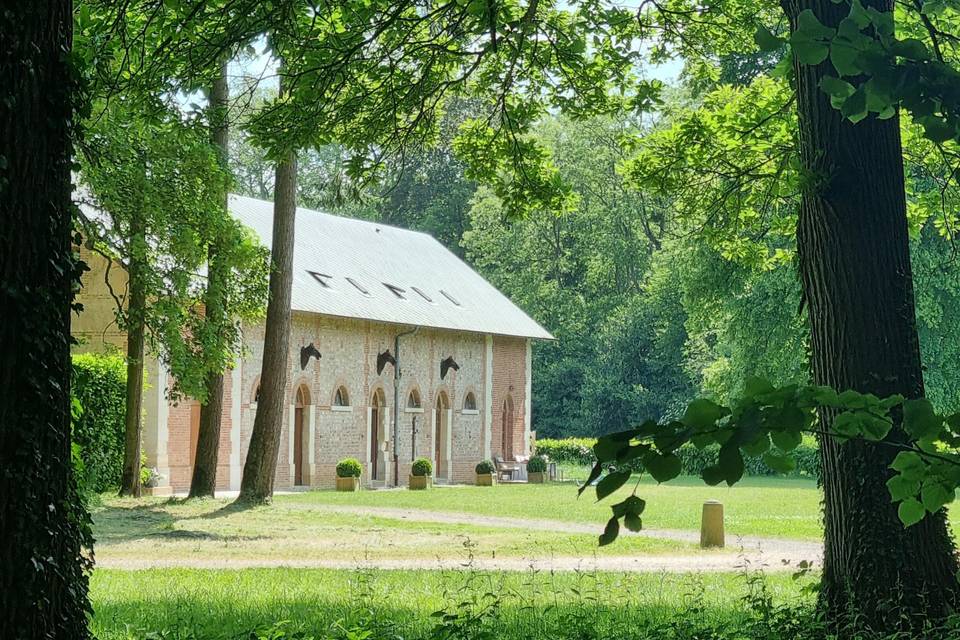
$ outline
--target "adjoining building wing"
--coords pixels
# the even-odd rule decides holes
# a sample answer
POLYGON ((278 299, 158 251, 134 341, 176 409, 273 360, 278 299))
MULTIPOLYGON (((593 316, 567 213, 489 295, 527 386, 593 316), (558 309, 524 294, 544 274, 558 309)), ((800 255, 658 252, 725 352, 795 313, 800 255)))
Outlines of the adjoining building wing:
MULTIPOLYGON (((498 335, 543 339, 554 337, 471 268, 430 235, 373 222, 341 217, 298 207, 296 219, 292 310, 342 317, 498 335)), ((232 194, 229 208, 235 217, 256 232, 266 246, 271 246, 273 203, 232 194)))

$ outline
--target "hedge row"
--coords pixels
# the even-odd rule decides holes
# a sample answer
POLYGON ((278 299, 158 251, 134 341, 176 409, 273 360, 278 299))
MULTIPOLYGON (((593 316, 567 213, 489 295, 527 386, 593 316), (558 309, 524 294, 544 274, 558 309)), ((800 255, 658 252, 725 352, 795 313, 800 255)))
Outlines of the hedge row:
MULTIPOLYGON (((585 438, 567 438, 565 439, 544 439, 536 441, 536 454, 546 455, 550 460, 591 467, 596 461, 592 448, 597 439, 585 438)), ((683 473, 687 475, 700 475, 705 467, 716 464, 719 448, 716 444, 701 450, 690 444, 684 444, 676 452, 682 463, 683 473)), ((819 454, 815 441, 805 438, 802 444, 792 453, 797 463, 796 469, 789 475, 796 477, 819 477, 819 454)), ((759 458, 745 458, 745 469, 748 476, 768 476, 781 475, 772 470, 759 458)))
POLYGON ((123 462, 126 370, 124 360, 120 355, 76 354, 72 358, 72 395, 80 403, 81 411, 73 426, 73 442, 80 447, 79 455, 82 460, 82 478, 78 478, 78 484, 86 491, 96 493, 119 487, 123 462))

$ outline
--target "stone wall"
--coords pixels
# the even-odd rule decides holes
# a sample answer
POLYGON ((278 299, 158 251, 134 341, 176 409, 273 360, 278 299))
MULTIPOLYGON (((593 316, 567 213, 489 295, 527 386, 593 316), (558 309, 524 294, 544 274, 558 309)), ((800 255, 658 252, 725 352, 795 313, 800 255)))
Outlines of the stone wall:
MULTIPOLYGON (((502 454, 505 401, 514 408, 507 415, 512 437, 508 458, 526 453, 525 436, 529 380, 525 381, 528 353, 526 340, 434 329, 424 329, 401 339, 399 356, 403 376, 399 385, 400 409, 396 426, 399 484, 405 484, 414 457, 432 458, 439 482, 474 482, 474 466, 487 454, 502 454), (440 379, 440 362, 451 355, 460 367, 440 379), (441 428, 446 427, 437 460, 438 405, 441 428), (419 410, 407 407, 413 390, 420 396, 419 410), (463 409, 468 392, 474 395, 476 409, 463 409)), ((376 371, 376 355, 387 349, 394 353, 394 338, 404 327, 362 320, 337 318, 294 312, 290 345, 287 388, 275 487, 281 489, 292 487, 297 463, 303 464, 303 483, 317 487, 333 487, 337 461, 354 456, 364 464, 366 484, 370 480, 371 444, 370 413, 375 392, 384 394, 384 443, 394 440, 394 368, 388 363, 380 376, 376 371), (297 388, 304 387, 302 462, 294 460, 293 434, 297 388), (300 369, 300 349, 312 342, 323 356, 300 369), (348 407, 332 407, 337 387, 347 390, 348 407)), ((191 475, 199 406, 190 397, 168 406, 161 401, 173 381, 153 359, 147 363, 147 378, 152 384, 145 391, 145 424, 144 445, 149 465, 159 467, 175 492, 187 491, 191 475)), ((245 460, 256 411, 255 395, 263 358, 263 323, 242 326, 244 350, 238 374, 226 373, 217 483, 218 489, 238 488, 239 470, 245 460), (239 435, 232 431, 238 415, 239 435), (231 455, 236 445, 240 455, 231 455)), ((114 324, 113 300, 104 282, 107 260, 82 248, 81 253, 92 269, 83 276, 84 288, 79 299, 86 309, 73 324, 74 335, 81 339, 80 351, 125 347, 125 334, 114 324)), ((122 293, 127 276, 115 267, 109 275, 115 290, 122 293)), ((392 450, 382 453, 389 485, 394 483, 392 450)))
MULTIPOLYGON (((290 346, 286 413, 284 418, 276 483, 277 488, 290 488, 294 476, 293 443, 291 439, 297 387, 303 386, 310 401, 304 410, 304 482, 317 487, 333 487, 336 462, 346 457, 357 457, 364 465, 368 483, 371 443, 369 422, 374 393, 382 391, 386 404, 386 441, 392 441, 396 432, 400 485, 405 483, 413 458, 426 457, 434 460, 438 481, 473 482, 474 467, 484 454, 486 408, 484 404, 485 336, 477 334, 428 329, 400 338, 400 416, 395 427, 393 365, 387 364, 380 376, 376 371, 376 355, 387 349, 394 353, 394 337, 401 327, 373 322, 295 313, 290 346), (311 359, 303 371, 300 367, 300 349, 311 343, 323 354, 321 360, 311 359), (447 430, 441 446, 441 465, 436 458, 437 406, 442 407, 440 417, 447 430), (461 368, 449 370, 445 379, 440 380, 440 362, 451 355, 461 368), (345 388, 350 407, 332 407, 337 387, 345 388), (473 393, 477 409, 463 411, 467 393, 473 393), (420 408, 408 407, 412 392, 419 396, 420 408), (313 424, 312 438, 306 425, 313 424)), ((523 452, 523 424, 525 340, 495 341, 494 380, 505 388, 519 386, 512 396, 517 404, 515 454, 523 452), (502 376, 496 372, 499 367, 509 368, 502 376)), ((255 412, 253 400, 262 360, 262 326, 244 327, 246 354, 243 365, 241 459, 246 453, 255 412)), ((392 447, 387 455, 387 475, 393 485, 392 447)), ((503 393, 494 393, 495 400, 502 403, 503 393)))

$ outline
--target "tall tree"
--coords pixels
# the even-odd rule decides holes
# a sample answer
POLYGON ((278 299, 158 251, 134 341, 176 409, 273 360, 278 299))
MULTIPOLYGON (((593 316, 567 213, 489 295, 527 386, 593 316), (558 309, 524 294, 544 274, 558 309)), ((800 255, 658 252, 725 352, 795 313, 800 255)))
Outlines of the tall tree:
MULTIPOLYGON (((884 396, 923 397, 924 387, 916 322, 906 209, 903 158, 898 114, 885 119, 870 114, 856 124, 831 104, 831 96, 821 89, 823 79, 836 73, 831 60, 804 65, 797 56, 795 65, 801 163, 807 173, 819 178, 804 184, 797 228, 799 267, 810 324, 810 360, 814 383, 884 396)), ((853 608, 880 627, 890 627, 906 612, 918 615, 947 615, 958 603, 957 560, 943 510, 931 515, 913 527, 904 528, 886 487, 896 448, 862 441, 842 442, 827 437, 821 440, 824 496, 825 551, 821 598, 828 611, 835 615, 853 608), (897 586, 902 610, 891 609, 891 585, 897 586)), ((795 34, 804 11, 811 11, 827 29, 837 29, 850 12, 849 6, 825 0, 788 0, 783 6, 795 34)), ((892 17, 894 0, 868 0, 862 4, 892 17)), ((896 427, 888 437, 893 442, 907 440, 906 434, 896 427)), ((837 414, 825 410, 819 419, 826 428, 837 414)))
MULTIPOLYGON (((681 49, 696 41, 712 50, 740 46, 746 30, 756 29, 756 42, 767 51, 781 50, 789 41, 791 57, 775 68, 774 74, 791 79, 797 116, 799 212, 796 231, 797 261, 809 323, 811 377, 820 388, 847 390, 848 396, 907 398, 901 411, 899 403, 878 431, 859 431, 862 438, 822 437, 826 553, 820 595, 823 610, 833 623, 851 614, 857 623, 885 631, 918 624, 953 610, 958 601, 957 562, 939 497, 928 489, 954 485, 948 470, 922 462, 904 477, 904 461, 922 461, 933 438, 944 437, 945 452, 953 450, 951 430, 925 401, 910 259, 903 156, 898 107, 907 107, 932 141, 943 142, 957 137, 958 104, 949 89, 956 62, 940 45, 956 27, 934 7, 902 5, 901 24, 908 37, 896 38, 893 1, 784 0, 780 6, 732 1, 717 3, 706 20, 690 3, 678 2, 667 12, 656 6, 641 18, 657 23, 681 49), (786 16, 788 37, 776 37, 786 16), (920 502, 921 485, 928 488, 926 501, 920 502), (896 460, 903 448, 910 454, 896 460)), ((842 401, 820 404, 818 432, 843 436, 853 417, 842 401)), ((705 480, 736 482, 740 448, 750 448, 754 440, 732 441, 705 480)), ((742 164, 760 185, 770 178, 767 168, 782 176, 789 166, 771 162, 783 149, 745 144, 745 153, 766 156, 760 164, 742 164)), ((762 386, 753 385, 729 422, 735 426, 762 386)), ((739 129, 745 138, 780 116, 773 114, 739 129)), ((736 186, 738 176, 730 176, 725 186, 731 200, 751 193, 736 186)), ((795 435, 779 441, 789 449, 795 435)), ((741 208, 754 217, 759 209, 741 208)), ((717 173, 732 168, 717 164, 717 173)))
MULTIPOLYGON (((271 265, 260 386, 260 396, 242 477, 239 501, 246 503, 261 503, 271 501, 279 450, 287 382, 289 341, 291 332, 291 310, 297 186, 297 153, 291 149, 280 153, 277 161, 274 191, 274 210, 271 249, 271 265)), ((281 81, 281 98, 285 90, 281 81)))
MULTIPOLYGON (((143 201, 130 202, 127 273, 129 278, 129 295, 125 311, 125 325, 127 331, 125 424, 124 453, 119 495, 139 497, 141 493, 140 470, 141 466, 142 418, 142 406, 147 296, 147 273, 150 268, 148 261, 146 215, 143 201)), ((144 184, 134 185, 134 193, 142 197, 144 184)))
POLYGON ((0 330, 0 541, 0 637, 25 639, 88 638, 87 572, 90 567, 88 517, 79 501, 71 468, 70 423, 70 308, 78 272, 71 248, 71 135, 78 95, 69 64, 73 18, 70 0, 53 0, 41 3, 12 3, 0 13, 0 83, 4 88, 4 100, 0 101, 0 309, 4 310, 0 330))
MULTIPOLYGON (((204 383, 205 388, 204 401, 201 405, 196 451, 189 493, 189 497, 214 496, 215 490, 223 404, 224 372, 218 369, 206 372, 204 383)), ((210 239, 208 247, 208 264, 207 283, 204 301, 204 314, 214 333, 214 344, 207 347, 220 348, 224 325, 230 321, 226 306, 225 293, 230 275, 229 266, 222 255, 225 250, 223 233, 218 233, 216 237, 210 239)), ((225 174, 229 175, 228 159, 229 155, 229 88, 227 74, 227 63, 223 62, 209 92, 209 109, 212 140, 218 151, 218 159, 225 174)), ((228 216, 229 194, 225 184, 221 197, 222 215, 228 216)), ((220 226, 213 226, 215 230, 220 231, 220 226)))

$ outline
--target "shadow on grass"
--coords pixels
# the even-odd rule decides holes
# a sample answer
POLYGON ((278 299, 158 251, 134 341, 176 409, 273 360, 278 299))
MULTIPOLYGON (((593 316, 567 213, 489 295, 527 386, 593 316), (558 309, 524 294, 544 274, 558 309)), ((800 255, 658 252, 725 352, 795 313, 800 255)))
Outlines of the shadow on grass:
POLYGON ((175 523, 189 520, 219 518, 250 509, 251 505, 232 502, 212 512, 195 515, 177 515, 171 512, 169 507, 186 504, 188 499, 171 498, 161 503, 122 505, 109 505, 96 510, 93 515, 95 544, 100 547, 109 546, 130 541, 154 537, 171 540, 245 541, 263 539, 265 536, 224 535, 211 532, 177 528, 175 523))

